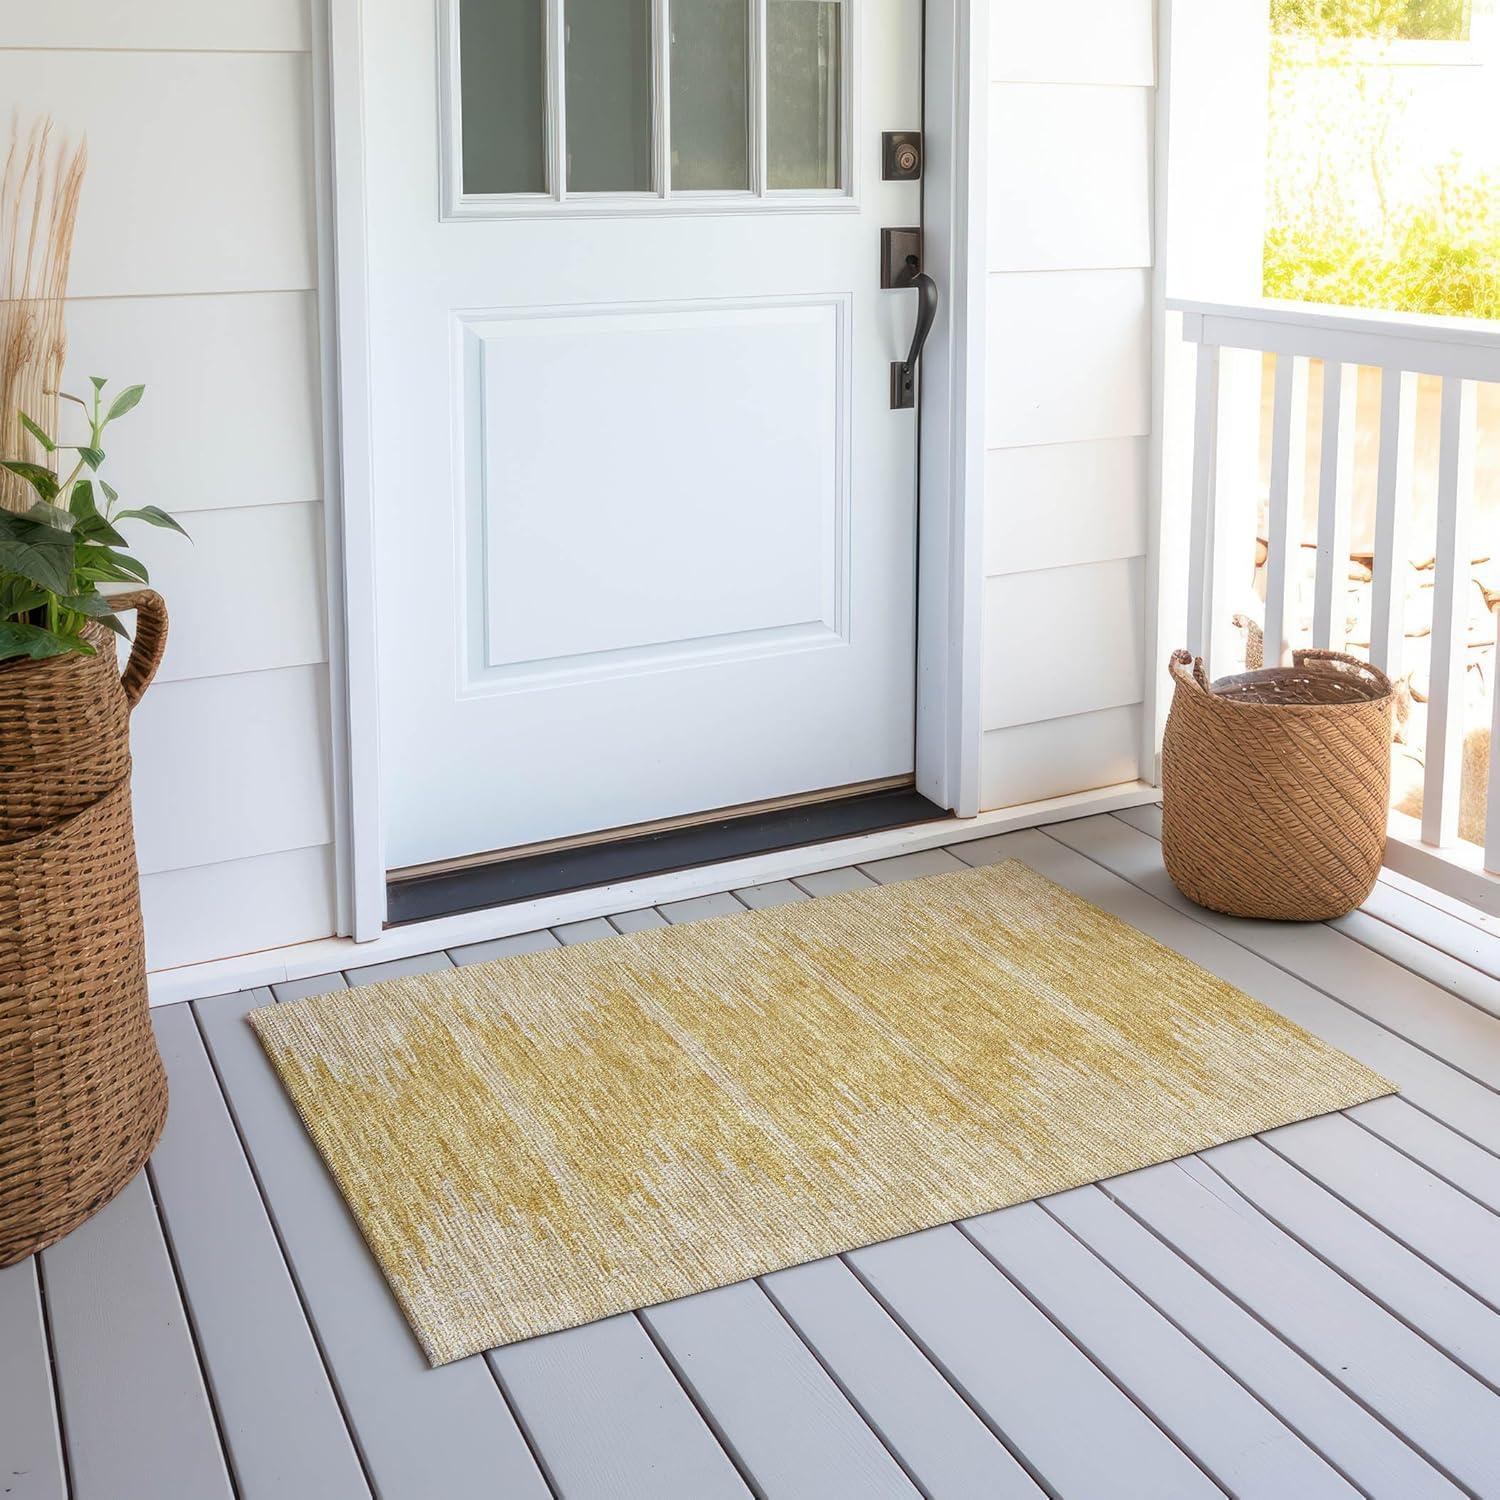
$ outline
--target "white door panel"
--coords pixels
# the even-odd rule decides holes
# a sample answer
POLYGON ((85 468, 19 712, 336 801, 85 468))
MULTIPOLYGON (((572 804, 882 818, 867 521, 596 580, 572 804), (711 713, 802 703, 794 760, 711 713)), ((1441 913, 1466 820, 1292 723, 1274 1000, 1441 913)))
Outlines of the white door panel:
MULTIPOLYGON (((537 87, 570 97, 565 151, 555 124, 482 161, 483 186, 524 181, 526 192, 463 194, 466 105, 444 139, 440 62, 455 64, 454 27, 442 43, 432 0, 367 0, 364 26, 384 785, 389 865, 398 867, 910 772, 913 760, 916 414, 889 410, 889 367, 910 341, 913 295, 879 290, 880 226, 918 223, 918 185, 880 181, 879 130, 919 124, 920 0, 765 0, 768 83, 740 74, 745 100, 688 70, 726 66, 714 45, 745 0, 675 0, 679 24, 658 4, 654 55, 682 63, 669 88, 605 78, 591 101, 581 80, 628 63, 629 48, 578 40, 601 0, 578 0, 566 71, 556 65, 568 22, 558 0, 535 13, 553 41, 537 87), (652 192, 581 198, 559 191, 569 172, 596 185, 621 174, 652 192), (670 194, 667 179, 731 183, 741 154, 750 192, 670 194), (657 101, 640 137, 640 98, 657 101)), ((474 56, 459 69, 473 95, 474 56)))

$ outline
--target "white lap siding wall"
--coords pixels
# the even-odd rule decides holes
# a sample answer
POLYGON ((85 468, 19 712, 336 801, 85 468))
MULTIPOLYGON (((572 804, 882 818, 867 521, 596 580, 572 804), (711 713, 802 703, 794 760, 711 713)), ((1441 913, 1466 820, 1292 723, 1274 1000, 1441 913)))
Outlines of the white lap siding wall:
POLYGON ((988 118, 988 274, 984 686, 983 807, 994 808, 1132 779, 1138 775, 1145 658, 1147 482, 1151 377, 1152 154, 1155 40, 1153 0, 1083 0, 1066 6, 991 0, 988 118))
POLYGON ((69 388, 86 387, 88 374, 147 383, 146 401, 110 434, 110 472, 124 496, 178 513, 194 542, 152 530, 138 546, 171 610, 172 632, 163 670, 134 717, 135 801, 150 966, 159 968, 327 935, 335 929, 333 874, 310 20, 307 0, 261 0, 241 7, 190 0, 52 0, 46 5, 0 0, 0 96, 23 117, 50 112, 62 132, 88 135, 90 158, 71 275, 69 388))

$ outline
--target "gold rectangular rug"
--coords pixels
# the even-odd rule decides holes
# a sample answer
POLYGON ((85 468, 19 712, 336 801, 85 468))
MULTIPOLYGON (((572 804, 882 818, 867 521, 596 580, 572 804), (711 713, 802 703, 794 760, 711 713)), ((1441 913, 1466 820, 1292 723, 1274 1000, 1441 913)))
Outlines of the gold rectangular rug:
POLYGON ((1015 861, 394 981, 253 1011, 250 1019, 433 1364, 1066 1189, 1392 1092, 1388 1081, 1166 948, 1015 861))

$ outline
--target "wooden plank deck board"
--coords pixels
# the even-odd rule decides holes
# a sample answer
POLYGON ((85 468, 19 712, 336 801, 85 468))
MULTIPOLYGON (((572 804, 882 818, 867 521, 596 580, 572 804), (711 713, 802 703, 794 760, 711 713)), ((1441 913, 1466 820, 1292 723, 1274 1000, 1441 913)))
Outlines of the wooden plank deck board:
POLYGON ((0 1494, 11 1500, 66 1500, 68 1492, 53 1385, 51 1364, 35 1256, 0 1269, 0 1494))
POLYGON ((280 1249, 188 1006, 159 1008, 152 1017, 171 1086, 171 1111, 150 1169, 188 1310, 192 1318, 241 1500, 298 1493, 337 1499, 371 1495, 280 1249))
POLYGON ((888 884, 929 875, 957 872, 964 868, 964 863, 946 848, 934 848, 864 863, 857 867, 860 871, 879 884, 888 884))
POLYGON ((1308 1361, 1296 1349, 1177 1253, 1169 1243, 1127 1212, 1096 1185, 1041 1200, 1042 1208, 1105 1260, 1118 1275, 1251 1392, 1339 1472, 1364 1491, 1383 1500, 1451 1500, 1460 1492, 1395 1433, 1308 1361))
POLYGON ((96 1216, 42 1253, 41 1262, 73 1500, 160 1500, 164 1496, 191 1496, 195 1500, 230 1500, 233 1491, 219 1434, 146 1174, 142 1172, 96 1216))
POLYGON ((509 1397, 556 1491, 570 1500, 731 1500, 751 1493, 725 1452, 686 1394, 635 1314, 622 1314, 589 1325, 512 1344, 486 1356, 509 1397))
POLYGON ((1500 1116, 1494 1093, 1410 1042, 1273 964, 1228 937, 1207 911, 1190 906, 1165 876, 1157 843, 1116 821, 1104 819, 1113 826, 1090 833, 1082 821, 1058 829, 1055 837, 1033 832, 1003 835, 964 847, 965 859, 977 862, 1015 856, 1203 966, 1393 1080, 1409 1100, 1486 1148, 1500 1150, 1500 1116))
POLYGON ((1270 1221, 1487 1384, 1500 1389, 1500 1315, 1375 1225, 1356 1213, 1260 1141, 1247 1139, 1204 1153, 1202 1159, 1270 1221))
POLYGON ((550 930, 559 943, 566 945, 593 941, 616 935, 616 931, 605 918, 596 918, 563 925, 550 930))
POLYGON ((707 919, 718 916, 742 914, 747 908, 727 891, 665 904, 657 908, 661 916, 670 923, 675 924, 707 919))
POLYGON ((475 955, 474 948, 485 948, 487 943, 454 950, 467 956, 460 960, 443 951, 439 951, 364 965, 344 970, 344 976, 351 987, 375 984, 384 981, 417 976, 452 967, 457 963, 482 961, 475 955))
POLYGON ((518 955, 544 951, 559 946, 559 939, 551 930, 541 929, 448 950, 448 956, 455 966, 466 966, 478 963, 495 961, 518 955))
MULTIPOLYGON (((1473 1001, 1496 1015, 1494 983, 1500 983, 1500 936, 1493 931, 1485 914, 1474 912, 1472 921, 1456 916, 1399 888, 1387 871, 1359 911, 1326 924, 1395 959, 1430 980, 1462 994, 1469 985, 1487 999, 1473 1001)), ((1162 835, 1162 809, 1157 803, 1117 811, 1110 815, 1159 841, 1162 835)))
POLYGON ((793 884, 810 896, 815 897, 835 894, 870 887, 877 882, 854 866, 846 866, 794 877, 793 884))
POLYGON ((197 1016, 366 1467, 381 1500, 492 1499, 496 1494, 540 1500, 551 1493, 489 1368, 479 1355, 435 1370, 429 1367, 335 1186, 244 1017, 245 1010, 270 999, 269 991, 195 1002, 197 1016))
POLYGON ((1159 844, 1147 835, 1108 815, 1048 830, 1061 843, 1123 873, 1140 873, 1137 884, 1270 962, 1492 1089, 1500 1088, 1500 1021, 1322 923, 1262 923, 1212 913, 1191 903, 1173 886, 1161 863, 1159 844))
POLYGON ((1491 1307, 1500 1309, 1500 1217, 1436 1178, 1422 1166, 1340 1117, 1332 1116, 1265 1134, 1265 1144, 1337 1198, 1491 1307))
POLYGON ((676 1373, 758 1494, 777 1500, 909 1500, 919 1493, 882 1442, 756 1282, 744 1282, 645 1310, 639 1315, 676 1373))
POLYGON ((1036 1500, 1044 1493, 1018 1461, 867 1290, 840 1257, 831 1257, 762 1277, 763 1288, 869 1424, 900 1457, 908 1474, 931 1496, 985 1496, 1000 1500, 1036 1500))
POLYGON ((766 909, 780 905, 806 900, 810 898, 789 879, 756 886, 735 889, 732 893, 741 903, 752 909, 766 909))
POLYGON ((1033 1202, 967 1221, 962 1230, 1118 1384, 1129 1390, 1155 1421, 1231 1495, 1275 1500, 1285 1496, 1355 1498, 1359 1493, 1263 1404, 1118 1277, 1103 1260, 1033 1202))
POLYGON ((1436 1176, 1496 1212, 1500 1212, 1500 1157, 1478 1146, 1398 1096, 1364 1104, 1345 1112, 1345 1116, 1418 1162, 1436 1176))
POLYGON ((607 919, 616 930, 623 933, 647 930, 667 925, 667 919, 653 908, 643 908, 610 915, 607 919))
MULTIPOLYGON (((270 991, 197 1002, 207 1054, 184 1008, 155 1017, 172 1061, 177 1116, 154 1168, 161 1221, 143 1180, 95 1221, 87 1274, 53 1248, 30 1276, 0 1271, 0 1450, 12 1421, 42 1458, 27 1500, 66 1494, 62 1460, 79 1448, 73 1495, 161 1496, 191 1470, 189 1495, 297 1493, 311 1451, 331 1464, 318 1495, 612 1497, 979 1495, 1333 1495, 1356 1488, 1384 1500, 1500 1491, 1500 1217, 1500 1097, 1488 974, 1461 918, 1408 895, 1351 924, 1302 928, 1290 946, 1254 923, 1237 932, 1172 898, 1147 808, 1039 833, 1013 834, 438 953, 346 971, 355 984, 983 863, 1018 856, 1388 1074, 1408 1092, 1144 1173, 430 1370, 242 1015, 270 991), (100 1297, 141 1295, 166 1321, 103 1319, 100 1297), (255 1451, 254 1427, 291 1431, 290 1451, 255 1451), (47 1310, 64 1408, 53 1414, 47 1310), (170 1379, 119 1396, 164 1362, 170 1379), (102 1345, 106 1375, 78 1365, 102 1345)), ((277 985, 281 1001, 342 986, 337 974, 277 985)))
POLYGON ((861 1279, 1013 1453, 1055 1494, 1138 1500, 1221 1494, 1219 1486, 956 1228, 949 1225, 850 1253, 846 1258, 861 1279))
POLYGON ((271 986, 274 999, 279 1002, 287 1002, 335 992, 349 987, 343 973, 336 972, 276 983, 271 986))
POLYGON ((1458 917, 1391 884, 1382 882, 1363 907, 1370 915, 1440 951, 1496 979, 1500 979, 1500 938, 1492 918, 1487 921, 1481 913, 1474 922, 1458 917))
POLYGON ((1327 924, 1350 938, 1436 984, 1491 1016, 1500 1017, 1500 980, 1446 953, 1440 951, 1362 909, 1327 924))
POLYGON ((1170 1243, 1184 1257, 1311 1360, 1327 1375, 1399 1432, 1436 1467, 1477 1495, 1500 1492, 1500 1398, 1340 1275, 1257 1214, 1239 1211, 1172 1162, 1116 1178, 1103 1185, 1108 1194, 1170 1243))

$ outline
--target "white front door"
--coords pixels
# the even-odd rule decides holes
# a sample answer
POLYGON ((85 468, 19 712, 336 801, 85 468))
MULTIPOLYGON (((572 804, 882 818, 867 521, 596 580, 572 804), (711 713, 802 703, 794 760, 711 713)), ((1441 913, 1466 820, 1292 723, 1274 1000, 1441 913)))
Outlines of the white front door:
POLYGON ((880 228, 919 224, 920 184, 882 180, 881 131, 920 126, 921 0, 364 0, 363 37, 383 780, 388 866, 398 868, 903 775, 913 770, 917 413, 891 409, 890 363, 906 354, 916 309, 913 292, 880 290, 880 228))

